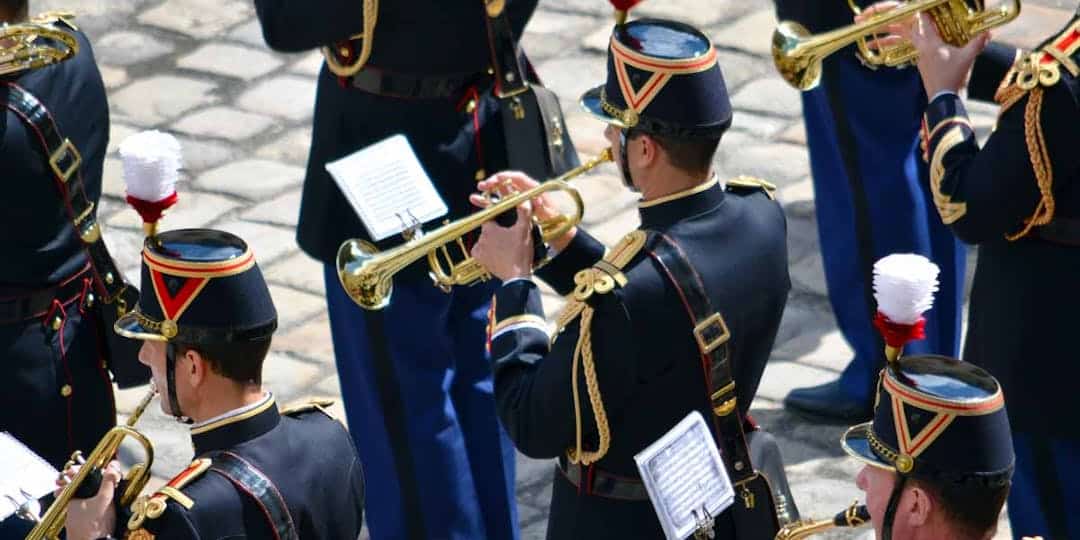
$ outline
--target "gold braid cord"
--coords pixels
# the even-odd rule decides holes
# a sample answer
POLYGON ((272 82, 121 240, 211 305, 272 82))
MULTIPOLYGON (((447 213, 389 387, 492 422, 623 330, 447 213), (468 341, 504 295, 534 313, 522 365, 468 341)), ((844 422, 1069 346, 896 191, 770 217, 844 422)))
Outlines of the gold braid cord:
POLYGON ((594 309, 590 306, 585 306, 581 312, 580 335, 573 357, 572 368, 572 388, 576 425, 576 447, 567 450, 568 461, 575 464, 589 465, 603 458, 610 446, 610 431, 597 379, 591 343, 591 325, 594 309), (594 451, 583 450, 582 435, 582 420, 577 375, 579 360, 583 365, 586 387, 595 418, 598 435, 598 448, 594 451))
POLYGON ((1025 220, 1025 226, 1020 232, 1010 235, 1006 235, 1006 239, 1010 241, 1018 240, 1026 235, 1036 226, 1045 225, 1052 220, 1055 210, 1055 203, 1052 192, 1053 182, 1053 176, 1052 165, 1050 161, 1040 119, 1044 93, 1042 87, 1036 87, 1029 92, 1029 100, 1026 107, 1024 120, 1025 130, 1025 139, 1032 167, 1040 193, 1041 199, 1032 216, 1025 220))
POLYGON ((345 65, 338 62, 334 51, 328 46, 322 47, 322 51, 331 72, 340 77, 351 77, 363 69, 369 59, 373 49, 374 33, 378 16, 379 0, 363 0, 363 32, 350 37, 350 40, 360 39, 362 41, 360 55, 354 63, 345 65))
POLYGON ((558 330, 553 337, 553 342, 562 330, 580 315, 579 333, 571 364, 572 397, 574 406, 576 433, 574 447, 567 450, 567 458, 572 463, 586 465, 594 463, 605 456, 610 446, 610 430, 597 378, 591 341, 591 325, 595 309, 586 302, 593 294, 608 294, 617 286, 626 286, 627 280, 620 270, 630 262, 643 247, 646 239, 646 233, 641 230, 636 230, 623 237, 617 245, 607 253, 602 261, 577 273, 574 278, 576 287, 563 311, 558 318, 558 330), (586 387, 596 423, 598 435, 598 448, 594 451, 583 450, 583 436, 578 374, 579 365, 583 366, 586 387))

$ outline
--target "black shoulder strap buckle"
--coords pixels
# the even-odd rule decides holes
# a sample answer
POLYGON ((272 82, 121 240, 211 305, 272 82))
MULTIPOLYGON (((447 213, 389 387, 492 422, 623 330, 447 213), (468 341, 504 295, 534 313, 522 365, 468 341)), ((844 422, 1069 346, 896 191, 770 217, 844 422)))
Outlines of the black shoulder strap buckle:
POLYGON ((649 256, 660 266, 666 277, 678 292, 688 315, 694 338, 699 348, 707 390, 706 400, 713 413, 712 422, 715 437, 724 457, 729 476, 734 484, 751 479, 755 474, 745 436, 742 417, 737 408, 735 387, 727 342, 730 338, 730 332, 721 314, 714 309, 705 290, 703 281, 675 240, 660 232, 650 231, 646 246, 649 256))
POLYGON ((246 460, 231 452, 225 451, 213 455, 209 470, 221 475, 228 480, 242 493, 246 495, 259 506, 276 540, 299 540, 292 518, 285 500, 274 484, 263 472, 246 460))

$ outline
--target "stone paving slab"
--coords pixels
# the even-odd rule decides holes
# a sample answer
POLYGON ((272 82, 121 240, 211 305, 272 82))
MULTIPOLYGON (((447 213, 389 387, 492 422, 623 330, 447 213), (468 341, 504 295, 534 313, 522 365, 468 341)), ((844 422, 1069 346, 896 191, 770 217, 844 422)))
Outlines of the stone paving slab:
MULTIPOLYGON (((122 139, 144 128, 173 130, 182 143, 185 161, 179 205, 166 217, 163 227, 213 226, 236 232, 251 242, 270 283, 283 321, 267 365, 267 381, 283 402, 309 395, 340 397, 325 307, 322 265, 297 250, 294 229, 311 134, 310 123, 315 84, 322 63, 320 53, 277 54, 266 47, 250 1, 241 0, 35 0, 34 9, 74 9, 95 47, 112 109, 112 130, 99 215, 107 230, 105 236, 124 274, 136 278, 142 238, 137 217, 124 207, 120 165, 114 150, 122 139)), ((752 414, 780 439, 798 504, 806 516, 830 515, 860 495, 853 481, 859 465, 844 457, 837 444, 842 426, 821 426, 784 412, 780 402, 790 389, 832 379, 853 354, 836 329, 824 288, 799 96, 776 76, 769 55, 770 37, 776 21, 769 0, 646 0, 634 14, 671 17, 699 25, 715 41, 736 112, 733 129, 725 138, 715 164, 722 177, 753 173, 775 183, 789 220, 789 256, 793 290, 752 414)), ((580 92, 603 81, 606 42, 613 22, 608 4, 600 0, 542 0, 523 41, 544 81, 560 96, 570 132, 584 159, 607 147, 602 124, 577 109, 580 92)), ((586 202, 585 226, 609 245, 638 224, 635 197, 624 190, 612 165, 575 181, 586 202)), ((523 539, 544 538, 552 470, 551 462, 519 456, 517 490, 523 539)), ((157 445, 153 487, 186 464, 192 455, 185 429, 152 407, 140 424, 157 445)), ((1075 6, 1075 0, 1026 0, 1020 20, 994 34, 1013 43, 1032 45, 1067 18, 1075 6)), ((969 104, 978 135, 985 138, 997 115, 993 104, 969 104)), ((118 392, 118 409, 123 419, 144 391, 137 389, 118 392)), ((544 308, 552 315, 564 302, 543 286, 544 308)), ((995 538, 1007 538, 1007 522, 995 538)), ((829 537, 860 537, 847 531, 829 537)))

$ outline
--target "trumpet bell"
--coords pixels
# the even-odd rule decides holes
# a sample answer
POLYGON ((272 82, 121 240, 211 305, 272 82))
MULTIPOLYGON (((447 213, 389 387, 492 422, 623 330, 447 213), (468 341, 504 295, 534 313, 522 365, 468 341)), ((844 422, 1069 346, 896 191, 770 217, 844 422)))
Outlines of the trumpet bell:
POLYGON ((872 67, 881 66, 897 67, 909 64, 917 59, 918 52, 909 40, 877 48, 872 47, 870 39, 887 30, 889 25, 925 11, 930 16, 944 41, 953 46, 962 46, 975 36, 989 29, 1006 24, 1018 16, 1021 8, 1020 0, 1003 0, 1002 6, 986 9, 980 1, 976 9, 971 8, 965 0, 909 0, 888 11, 877 13, 860 22, 812 36, 803 26, 791 21, 782 21, 773 33, 772 52, 775 66, 784 79, 797 89, 805 91, 814 88, 820 80, 822 60, 829 55, 850 45, 856 45, 859 56, 865 64, 872 67))
POLYGON ((808 55, 799 55, 795 54, 796 49, 807 39, 811 37, 811 33, 802 25, 794 21, 782 21, 773 32, 771 50, 775 65, 781 76, 790 84, 800 90, 809 90, 816 86, 820 79, 822 66, 821 59, 808 55))
POLYGON ((339 279, 347 294, 362 308, 368 310, 381 310, 389 304, 393 289, 392 280, 384 277, 377 271, 373 271, 379 251, 372 243, 358 239, 351 239, 344 242, 339 249, 336 261, 339 279))

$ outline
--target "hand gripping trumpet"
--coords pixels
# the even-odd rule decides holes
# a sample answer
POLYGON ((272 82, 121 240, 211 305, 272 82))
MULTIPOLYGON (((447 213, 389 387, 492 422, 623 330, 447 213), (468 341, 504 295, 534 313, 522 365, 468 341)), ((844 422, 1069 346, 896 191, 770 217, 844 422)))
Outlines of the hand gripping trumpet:
POLYGON ((857 501, 832 518, 815 521, 807 520, 800 520, 782 527, 775 537, 775 540, 798 540, 835 528, 857 528, 870 522, 869 511, 865 505, 859 505, 857 501))
POLYGON ((823 58, 855 42, 863 61, 872 66, 902 66, 916 59, 918 52, 908 40, 875 50, 869 45, 868 39, 883 32, 888 26, 921 12, 927 12, 932 18, 943 40, 952 46, 962 46, 983 31, 1008 23, 1019 15, 1021 7, 1020 0, 1006 0, 1005 4, 992 9, 983 9, 982 0, 977 0, 980 9, 971 9, 966 0, 910 0, 891 10, 873 15, 861 22, 813 36, 805 27, 795 21, 782 21, 774 31, 772 39, 772 53, 775 66, 783 78, 799 90, 810 90, 819 84, 823 58))
POLYGON ((563 191, 572 199, 576 207, 573 215, 559 217, 549 221, 538 222, 543 240, 548 242, 563 235, 580 222, 583 216, 584 205, 579 192, 567 182, 612 159, 611 150, 606 148, 599 156, 560 176, 526 191, 512 193, 495 201, 489 206, 457 221, 449 222, 430 232, 417 235, 405 243, 381 253, 370 243, 357 239, 346 240, 339 249, 336 264, 339 278, 347 294, 362 308, 370 310, 384 309, 388 304, 392 293, 392 279, 395 274, 423 257, 427 257, 435 285, 447 291, 454 285, 467 285, 490 277, 481 265, 467 253, 462 237, 489 221, 527 201, 549 192, 563 191), (464 254, 462 260, 456 263, 451 259, 448 244, 455 243, 464 254), (449 269, 444 267, 440 256, 448 261, 449 269))
MULTIPOLYGON (((73 498, 87 498, 96 495, 100 481, 100 474, 114 457, 123 441, 129 437, 137 441, 143 448, 145 455, 145 461, 132 467, 126 476, 127 487, 116 503, 126 507, 142 490, 149 479, 154 453, 151 442, 133 427, 156 394, 156 389, 152 389, 142 399, 126 423, 110 429, 87 458, 69 484, 62 489, 52 504, 26 538, 26 540, 59 540, 61 532, 64 528, 69 504, 73 498)), ((77 451, 72 457, 72 461, 79 461, 82 457, 77 451)))
POLYGON ((74 56, 79 51, 79 46, 74 36, 50 25, 32 22, 0 26, 0 76, 41 68, 64 61, 74 56))

